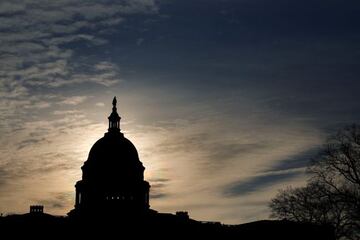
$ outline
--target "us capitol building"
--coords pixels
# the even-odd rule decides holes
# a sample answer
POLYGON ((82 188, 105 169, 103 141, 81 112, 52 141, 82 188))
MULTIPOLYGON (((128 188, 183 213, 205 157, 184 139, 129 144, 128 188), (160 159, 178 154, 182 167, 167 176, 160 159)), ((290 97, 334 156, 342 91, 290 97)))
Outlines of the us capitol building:
POLYGON ((113 105, 112 112, 108 118, 109 122, 108 132, 94 144, 89 153, 88 158, 82 167, 82 179, 76 183, 75 208, 69 214, 69 216, 77 215, 120 214, 129 214, 146 213, 149 209, 149 194, 150 184, 144 180, 144 172, 145 168, 140 160, 135 146, 125 137, 120 128, 120 122, 121 118, 117 112, 117 101, 115 96, 112 103, 113 105))

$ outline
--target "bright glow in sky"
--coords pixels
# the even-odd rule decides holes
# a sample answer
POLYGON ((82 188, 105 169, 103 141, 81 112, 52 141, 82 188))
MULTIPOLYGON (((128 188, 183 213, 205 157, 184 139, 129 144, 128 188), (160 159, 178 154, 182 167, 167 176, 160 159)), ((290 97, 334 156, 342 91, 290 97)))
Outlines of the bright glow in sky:
POLYGON ((267 204, 280 187, 304 185, 306 164, 323 142, 327 134, 342 125, 359 121, 360 62, 358 24, 360 3, 356 1, 307 0, 289 3, 289 1, 215 0, 211 1, 113 0, 13 0, 0 2, 0 212, 27 212, 30 204, 44 204, 46 212, 65 215, 74 205, 74 183, 81 178, 81 167, 91 147, 106 131, 113 96, 117 96, 122 132, 136 145, 141 160, 146 168, 145 177, 151 184, 151 207, 162 212, 188 211, 193 219, 239 223, 268 218, 269 212, 267 204))

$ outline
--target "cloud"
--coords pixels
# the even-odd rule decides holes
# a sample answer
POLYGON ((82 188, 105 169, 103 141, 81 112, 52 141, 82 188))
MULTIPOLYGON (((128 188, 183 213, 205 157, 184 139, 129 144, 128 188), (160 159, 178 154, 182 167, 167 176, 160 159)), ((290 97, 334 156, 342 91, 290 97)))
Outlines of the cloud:
POLYGON ((0 5, 0 14, 12 14, 24 12, 25 8, 25 6, 21 4, 18 4, 10 2, 2 2, 0 5))
POLYGON ((164 198, 168 196, 168 194, 165 189, 168 184, 170 180, 171 179, 161 178, 154 178, 149 180, 151 184, 150 197, 152 199, 157 199, 164 198))
POLYGON ((44 205, 44 210, 45 212, 49 210, 51 211, 56 210, 62 210, 67 207, 71 204, 73 203, 73 199, 74 193, 72 192, 58 192, 56 193, 50 193, 49 196, 45 199, 38 199, 32 200, 35 202, 39 204, 44 205))
POLYGON ((300 176, 305 176, 306 169, 312 157, 313 157, 317 154, 319 150, 319 146, 315 146, 310 148, 303 152, 297 154, 291 155, 284 159, 275 162, 266 169, 257 174, 251 176, 244 179, 233 182, 225 186, 223 192, 225 196, 229 197, 244 196, 244 195, 256 192, 263 191, 267 188, 273 187, 275 185, 279 183, 288 181, 292 179, 298 178, 300 176))
POLYGON ((76 35, 64 36, 60 37, 56 37, 49 39, 42 40, 44 41, 42 42, 48 44, 46 45, 55 46, 59 46, 70 43, 79 42, 89 42, 95 45, 101 45, 107 43, 107 42, 105 39, 97 38, 95 36, 87 34, 74 34, 76 35))
POLYGON ((134 15, 153 15, 158 13, 158 6, 154 0, 133 0, 108 1, 80 0, 70 1, 66 0, 52 1, 43 0, 11 1, 4 0, 0 4, 0 121, 0 132, 9 132, 20 127, 23 121, 40 116, 44 117, 47 109, 57 103, 65 105, 75 105, 81 103, 85 98, 71 98, 63 95, 61 91, 74 85, 90 84, 108 88, 117 84, 122 81, 117 64, 107 59, 107 55, 97 56, 83 53, 107 44, 109 35, 103 33, 123 23, 130 17, 134 15))
POLYGON ((161 193, 157 193, 151 192, 150 194, 150 198, 153 199, 161 199, 167 197, 167 194, 161 193))
POLYGON ((256 175, 244 180, 237 181, 228 185, 223 192, 225 196, 230 197, 243 196, 250 193, 258 192, 270 187, 274 186, 278 183, 287 181, 297 177, 304 173, 303 168, 302 171, 291 171, 279 172, 263 174, 256 175))
MULTIPOLYGON (((266 202, 270 200, 284 184, 302 184, 306 177, 304 173, 308 158, 312 154, 311 149, 315 148, 322 140, 322 133, 311 126, 297 121, 290 121, 288 116, 279 117, 279 113, 264 108, 256 102, 249 99, 239 97, 235 99, 227 100, 225 105, 220 99, 216 104, 210 100, 203 105, 194 103, 187 108, 178 104, 173 106, 170 112, 187 117, 177 118, 171 115, 174 120, 162 121, 137 128, 133 125, 129 138, 139 150, 139 154, 146 168, 145 174, 152 186, 153 196, 151 204, 158 211, 174 212, 178 210, 188 210, 194 218, 207 220, 212 219, 235 223, 253 220, 260 216, 267 217, 268 211, 266 202), (172 179, 166 183, 153 181, 157 178, 172 179), (235 110, 241 117, 234 117, 235 110), (237 111, 230 106, 236 106, 237 111), (187 113, 188 108, 191 112, 187 113)), ((144 109, 136 109, 142 113, 144 109)), ((161 109, 166 108, 161 104, 161 109)))
POLYGON ((309 164, 311 159, 319 153, 321 145, 317 144, 314 144, 314 146, 310 147, 304 151, 294 155, 291 155, 287 158, 278 161, 267 170, 263 171, 266 173, 267 172, 280 171, 287 171, 295 169, 302 169, 306 168, 309 164))
MULTIPOLYGON (((0 34, 0 98, 28 97, 29 93, 33 96, 40 93, 33 90, 44 87, 55 88, 74 84, 91 83, 99 84, 106 87, 112 86, 119 81, 116 64, 104 61, 97 62, 89 58, 82 58, 77 49, 107 44, 107 38, 100 33, 120 24, 129 16, 139 14, 157 14, 158 7, 154 0, 136 0, 132 1, 124 0, 111 2, 111 1, 76 0, 76 1, 61 0, 54 2, 43 0, 29 0, 25 1, 1 1, 0 34)), ((42 104, 40 108, 46 106, 42 104)))
MULTIPOLYGON (((26 121, 22 122, 21 127, 15 132, 4 133, 5 138, 1 138, 1 144, 6 148, 0 149, 2 160, 0 163, 10 162, 8 166, 10 169, 14 166, 24 164, 26 170, 30 172, 46 168, 54 168, 59 167, 58 170, 64 169, 68 169, 67 164, 73 165, 72 161, 68 162, 65 160, 71 158, 72 152, 68 148, 72 148, 71 145, 75 138, 70 139, 68 135, 70 132, 75 134, 80 132, 85 129, 90 132, 98 131, 98 128, 103 125, 98 123, 94 123, 88 119, 87 119, 85 115, 79 111, 69 110, 58 110, 53 112, 53 116, 49 119, 26 121), (64 149, 60 150, 59 143, 63 144, 64 149), (20 161, 18 160, 14 161, 10 159, 23 159, 20 161)), ((74 152, 78 152, 80 150, 76 148, 74 152)))
POLYGON ((144 43, 144 38, 138 38, 136 41, 136 45, 138 46, 142 45, 143 41, 144 43))
POLYGON ((113 63, 105 61, 103 61, 98 63, 94 66, 95 68, 96 69, 100 71, 113 70, 115 68, 117 67, 113 64, 113 63))
MULTIPOLYGON (((72 105, 77 105, 84 102, 84 101, 88 99, 88 97, 86 96, 74 96, 72 97, 68 97, 62 101, 60 102, 59 103, 59 104, 72 105)), ((59 113, 58 111, 57 113, 59 113)))
POLYGON ((76 110, 57 110, 52 113, 55 115, 72 115, 81 113, 80 111, 76 110))
POLYGON ((103 107, 106 105, 102 102, 99 102, 95 104, 95 106, 99 107, 103 107))
POLYGON ((55 191, 73 192, 73 183, 80 178, 80 167, 86 157, 88 151, 95 140, 100 137, 106 128, 103 124, 95 123, 86 118, 84 114, 78 111, 70 110, 56 110, 49 119, 35 120, 25 120, 16 131, 4 132, 0 141, 1 146, 0 151, 1 158, 0 163, 0 188, 2 192, 8 192, 0 197, 1 204, 0 211, 4 212, 13 211, 17 212, 26 211, 29 204, 44 203, 51 213, 59 213, 64 214, 65 209, 70 209, 73 204, 70 198, 67 200, 51 193, 55 191), (21 201, 11 202, 11 199, 19 199, 21 201), (83 131, 90 133, 84 136, 83 131), (33 190, 36 185, 36 191, 33 190))
POLYGON ((0 165, 0 187, 2 187, 6 184, 10 177, 11 180, 11 174, 9 174, 8 169, 6 165, 2 165, 1 167, 0 165))
POLYGON ((34 139, 29 138, 29 139, 24 140, 20 142, 17 146, 17 150, 20 150, 26 147, 31 147, 35 144, 44 143, 44 145, 47 141, 46 138, 32 138, 34 139))

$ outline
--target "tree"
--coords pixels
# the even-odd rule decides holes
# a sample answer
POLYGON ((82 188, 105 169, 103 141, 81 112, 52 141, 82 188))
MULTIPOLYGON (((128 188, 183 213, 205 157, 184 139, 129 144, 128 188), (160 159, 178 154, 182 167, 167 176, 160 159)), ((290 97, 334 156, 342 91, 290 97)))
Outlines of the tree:
POLYGON ((334 227, 336 235, 338 239, 360 239, 360 125, 352 125, 346 127, 333 136, 329 137, 327 142, 323 147, 319 154, 312 160, 308 169, 310 174, 310 178, 307 186, 300 188, 289 188, 284 190, 280 190, 277 196, 271 201, 270 206, 272 213, 271 217, 280 218, 286 218, 290 220, 310 222, 322 224, 330 224, 334 227))

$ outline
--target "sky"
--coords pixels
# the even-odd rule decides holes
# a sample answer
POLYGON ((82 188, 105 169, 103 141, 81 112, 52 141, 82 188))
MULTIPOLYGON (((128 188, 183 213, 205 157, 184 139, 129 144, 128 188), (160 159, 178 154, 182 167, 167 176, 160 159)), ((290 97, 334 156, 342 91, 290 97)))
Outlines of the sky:
POLYGON ((81 178, 81 168, 91 147, 107 130, 107 117, 111 111, 112 97, 117 96, 122 130, 127 138, 133 142, 145 167, 145 177, 151 184, 151 208, 164 212, 188 211, 191 218, 233 224, 268 219, 270 212, 268 204, 278 191, 289 186, 302 186, 307 182, 306 167, 310 159, 315 156, 328 136, 344 125, 360 122, 360 33, 359 28, 360 2, 355 0, 305 0, 299 1, 277 0, 116 0, 1 0, 0 5, 0 213, 26 213, 30 204, 44 204, 46 212, 64 216, 74 205, 74 183, 81 178))

